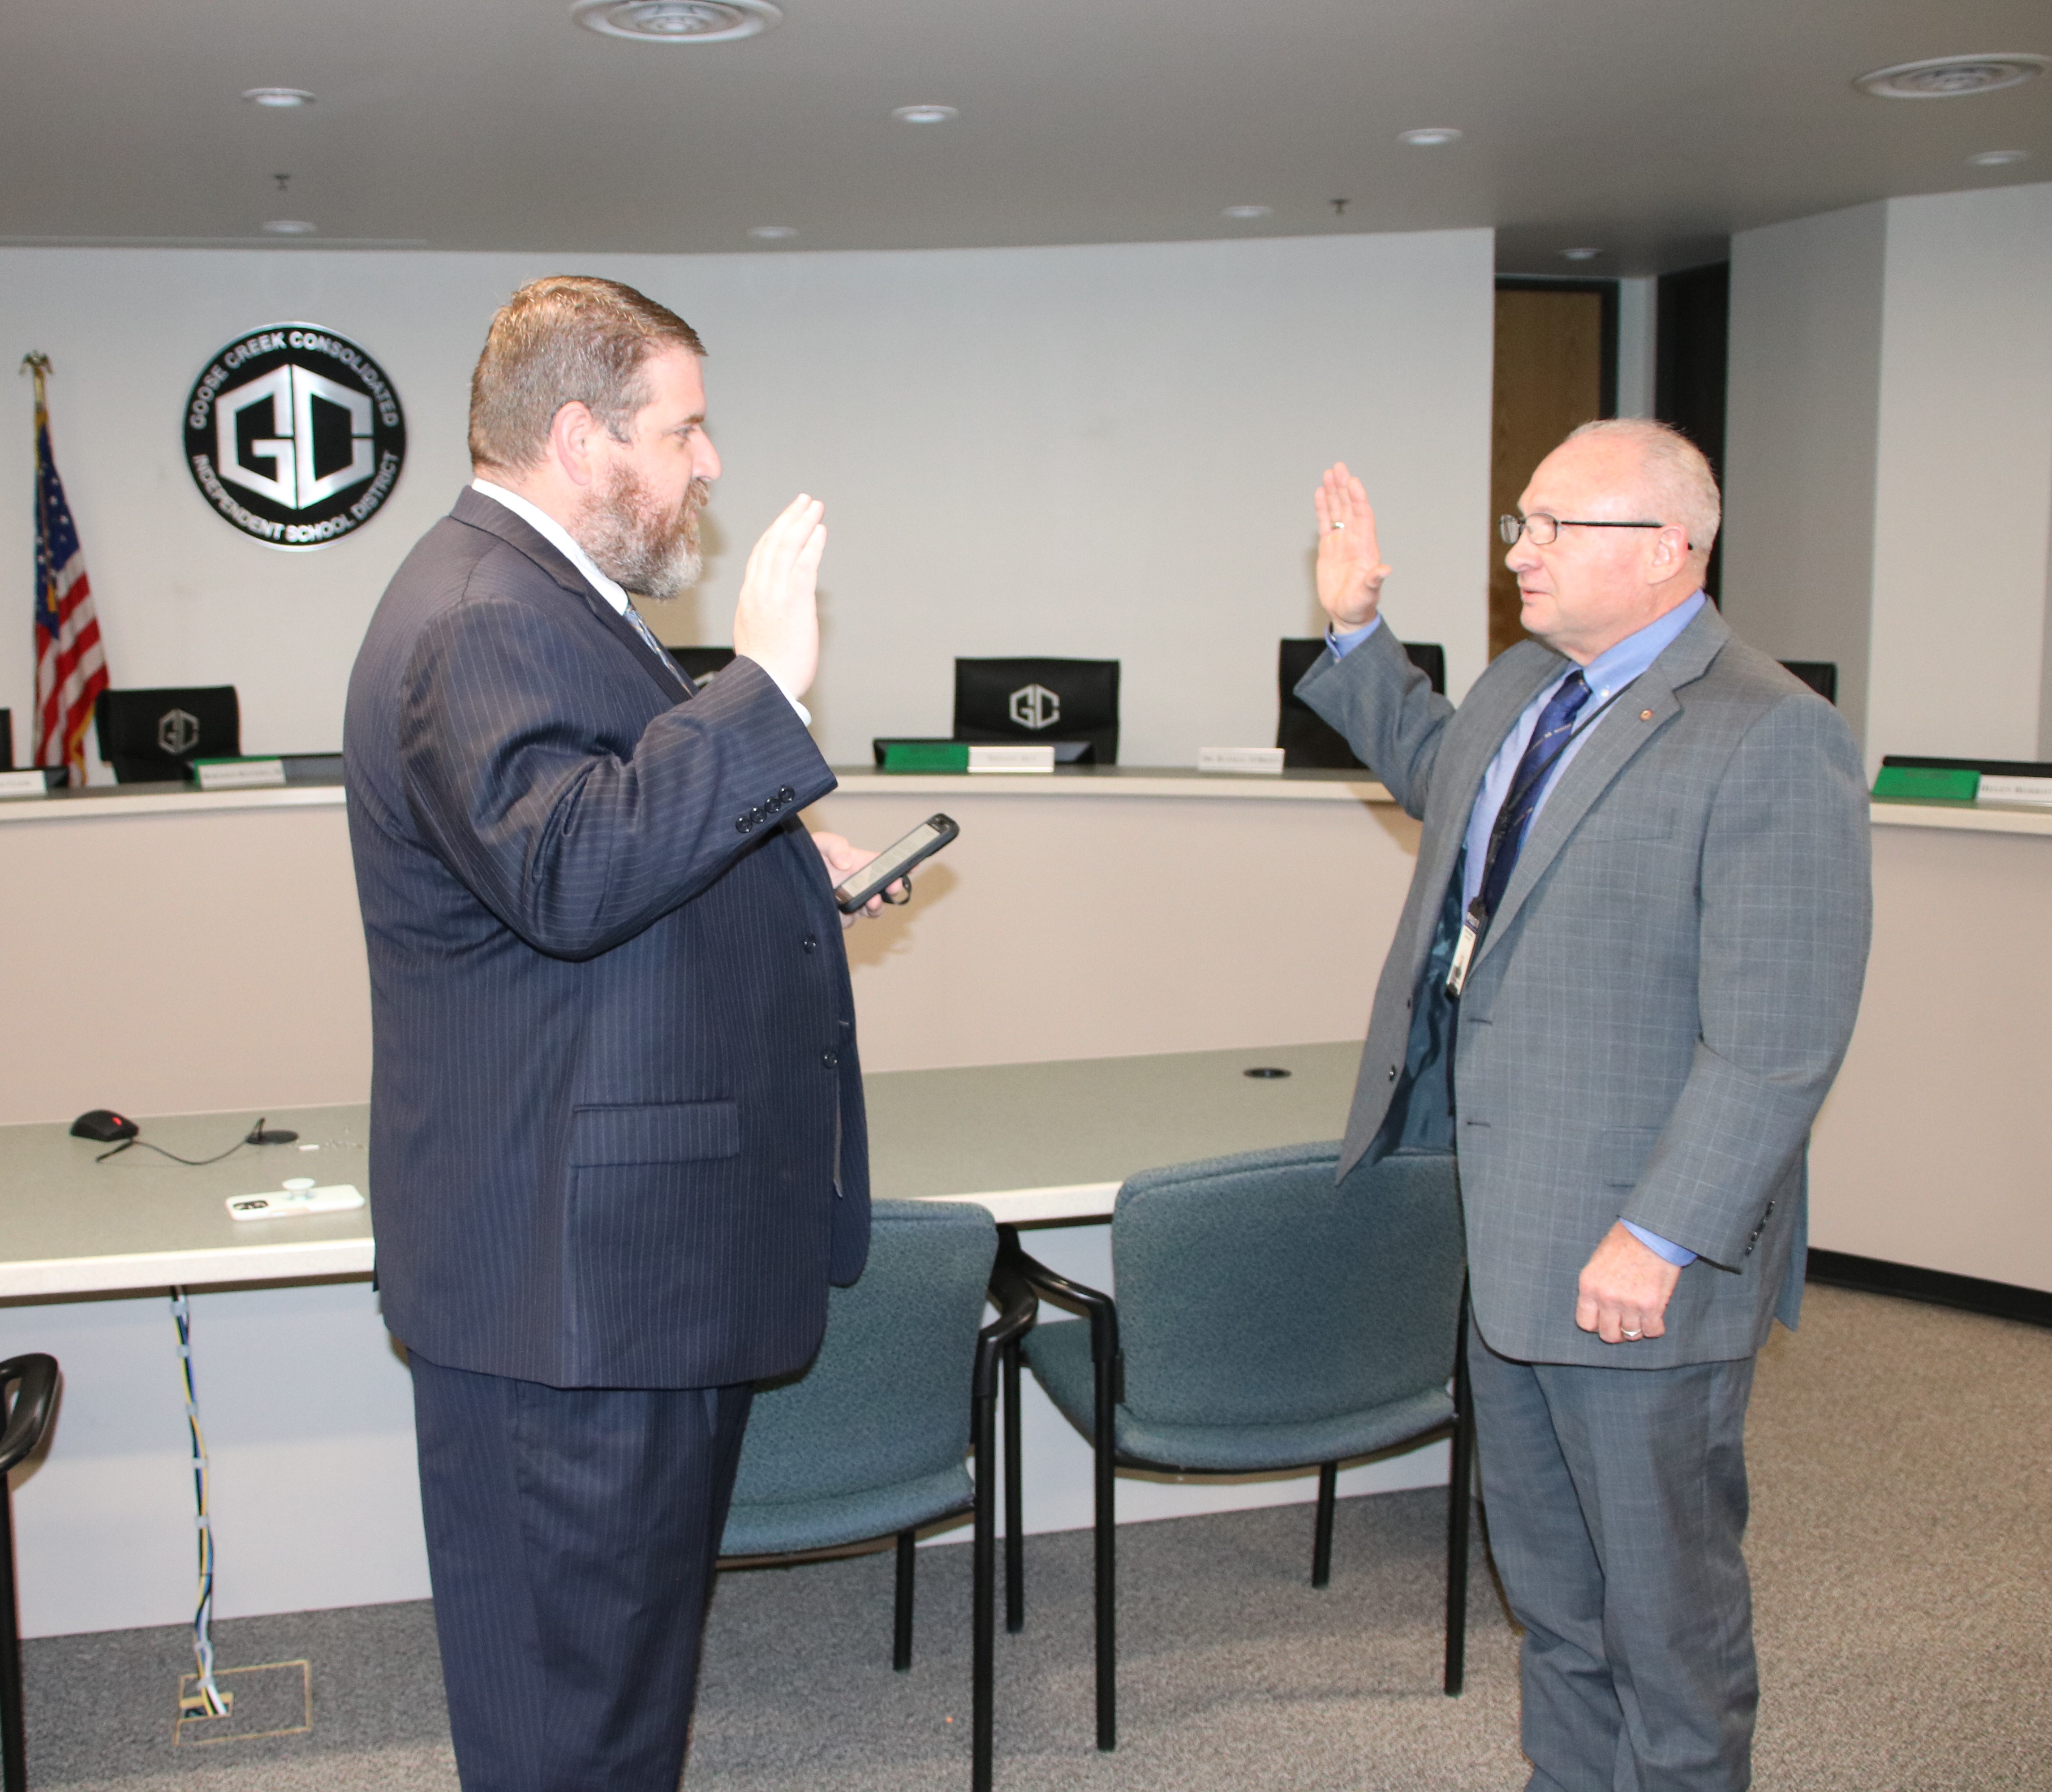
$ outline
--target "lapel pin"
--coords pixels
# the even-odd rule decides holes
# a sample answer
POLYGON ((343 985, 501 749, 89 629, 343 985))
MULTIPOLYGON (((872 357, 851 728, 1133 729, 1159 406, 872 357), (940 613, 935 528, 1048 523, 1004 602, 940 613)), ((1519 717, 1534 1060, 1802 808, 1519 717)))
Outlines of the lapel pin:
POLYGON ((1653 712, 1651 709, 1642 710, 1641 716, 1642 721, 1649 721, 1652 719, 1653 712))

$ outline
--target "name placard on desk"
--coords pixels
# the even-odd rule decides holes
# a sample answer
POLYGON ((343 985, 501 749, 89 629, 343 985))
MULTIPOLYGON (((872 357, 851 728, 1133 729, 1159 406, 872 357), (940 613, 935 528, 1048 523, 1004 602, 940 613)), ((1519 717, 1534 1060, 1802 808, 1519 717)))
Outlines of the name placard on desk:
POLYGON ((283 786, 287 782, 283 759, 275 758, 239 758, 194 761, 194 765, 201 790, 211 790, 283 786))
POLYGON ((1200 773, 1250 774, 1280 776, 1285 769, 1285 752, 1281 747, 1208 747, 1200 748, 1196 768, 1200 773))
POLYGON ((1984 774, 1980 774, 1976 799, 1977 802, 2020 804, 2052 807, 2052 778, 1984 774))
POLYGON ((49 786, 45 771, 42 767, 0 771, 0 800, 43 797, 47 794, 49 786))

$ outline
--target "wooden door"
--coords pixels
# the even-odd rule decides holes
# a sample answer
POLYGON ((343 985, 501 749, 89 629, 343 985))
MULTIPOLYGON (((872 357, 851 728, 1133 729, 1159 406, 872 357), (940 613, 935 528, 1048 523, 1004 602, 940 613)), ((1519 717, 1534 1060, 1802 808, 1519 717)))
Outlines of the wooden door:
POLYGON ((1499 288, 1495 300, 1494 418, 1491 487, 1489 650, 1491 659, 1525 637, 1516 581, 1504 564, 1505 547, 1497 531, 1497 518, 1517 510, 1517 500, 1539 461, 1576 425, 1608 414, 1606 294, 1595 288, 1499 288))

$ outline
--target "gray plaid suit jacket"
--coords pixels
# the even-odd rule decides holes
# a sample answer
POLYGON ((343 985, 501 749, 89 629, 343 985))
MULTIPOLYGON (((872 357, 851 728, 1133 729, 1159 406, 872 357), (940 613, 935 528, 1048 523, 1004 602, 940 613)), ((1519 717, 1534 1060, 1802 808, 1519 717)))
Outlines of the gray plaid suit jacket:
MULTIPOLYGON (((1455 1055, 1456 1130, 1475 1320, 1493 1350, 1519 1360, 1651 1369, 1751 1355, 1776 1317, 1796 1323, 1805 1265, 1807 1135, 1846 1050, 1857 1011, 1871 927, 1869 822, 1861 757, 1841 716, 1705 608, 1602 719, 1559 778, 1535 821, 1462 997, 1455 1055), (1620 1216, 1698 1253, 1667 1308, 1666 1335, 1619 1352, 1573 1324, 1579 1272, 1620 1216)), ((1521 710, 1568 663, 1537 641, 1521 643, 1494 661, 1458 708, 1432 692, 1386 626, 1342 659, 1324 654, 1297 687, 1423 826, 1417 869, 1376 998, 1342 1156, 1342 1173, 1373 1149, 1405 1059, 1412 1003, 1482 777, 1521 710)))

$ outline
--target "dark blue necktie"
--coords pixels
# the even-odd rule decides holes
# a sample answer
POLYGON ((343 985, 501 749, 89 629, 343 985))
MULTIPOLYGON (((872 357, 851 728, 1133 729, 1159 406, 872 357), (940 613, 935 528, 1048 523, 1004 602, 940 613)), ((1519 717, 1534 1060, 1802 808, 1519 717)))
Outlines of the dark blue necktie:
POLYGON ((1549 774, 1568 744, 1576 717, 1591 696, 1580 669, 1569 672, 1542 710, 1533 735, 1517 764, 1492 836, 1494 847, 1486 862, 1479 896, 1486 914, 1493 916, 1509 883, 1549 774))

